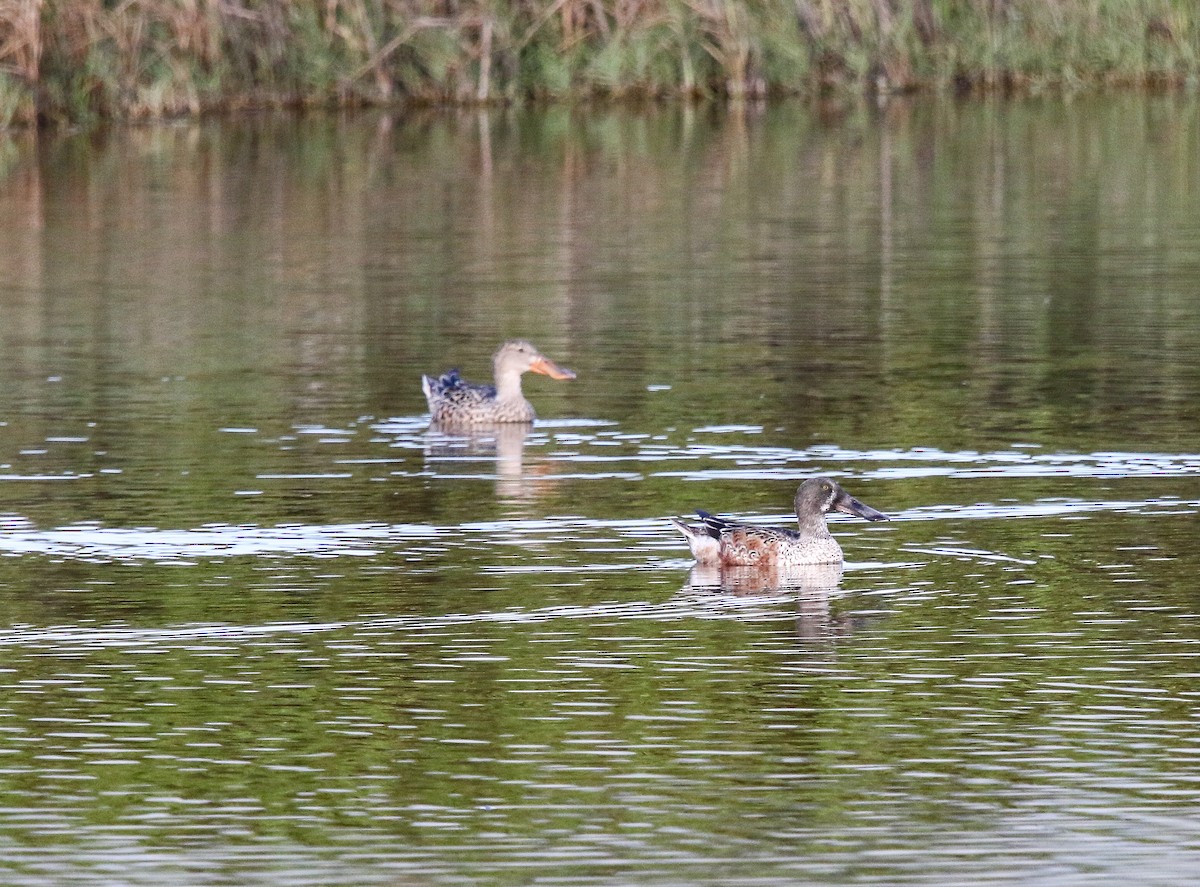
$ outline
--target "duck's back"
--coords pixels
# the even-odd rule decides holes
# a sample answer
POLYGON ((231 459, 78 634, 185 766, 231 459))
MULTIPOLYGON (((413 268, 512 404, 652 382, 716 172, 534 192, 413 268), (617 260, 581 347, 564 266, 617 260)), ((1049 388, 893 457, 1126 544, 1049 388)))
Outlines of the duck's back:
POLYGON ((802 534, 793 530, 783 528, 743 525, 700 511, 701 524, 687 528, 677 520, 675 524, 685 531, 694 554, 699 560, 719 563, 725 566, 773 566, 784 567, 841 562, 842 552, 836 540, 827 532, 802 534))
POLYGON ((766 527, 746 527, 734 526, 725 530, 720 536, 720 553, 722 563, 732 566, 769 565, 782 567, 840 562, 842 558, 842 552, 836 540, 831 535, 803 535, 789 529, 766 527))
POLYGON ((451 370, 439 377, 422 376, 422 386, 434 422, 460 424, 485 424, 501 422, 531 422, 536 417, 532 405, 525 399, 499 400, 495 385, 473 383, 462 379, 457 370, 451 370))

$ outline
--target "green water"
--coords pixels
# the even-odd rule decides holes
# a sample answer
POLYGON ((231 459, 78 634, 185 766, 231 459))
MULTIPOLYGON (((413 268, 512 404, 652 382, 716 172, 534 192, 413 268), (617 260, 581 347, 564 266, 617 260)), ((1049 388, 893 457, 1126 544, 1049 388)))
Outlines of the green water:
POLYGON ((1103 97, 1071 102, 917 103, 850 112, 801 106, 243 119, 76 134, 10 134, 0 157, 0 868, 6 884, 419 884, 1170 883, 1199 863, 1197 717, 1200 340, 1200 105, 1174 97, 1103 97), (798 481, 829 473, 891 522, 831 521, 848 560, 843 574, 779 586, 696 574, 669 517, 699 509, 783 525, 798 481), (470 439, 429 431, 419 375, 453 367, 485 379, 496 344, 519 334, 579 374, 572 383, 525 377, 538 425, 470 439))

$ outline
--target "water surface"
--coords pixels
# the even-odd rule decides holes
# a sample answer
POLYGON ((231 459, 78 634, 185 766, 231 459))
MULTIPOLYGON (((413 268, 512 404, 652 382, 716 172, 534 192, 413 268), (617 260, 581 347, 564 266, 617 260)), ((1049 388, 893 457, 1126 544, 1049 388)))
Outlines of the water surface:
POLYGON ((1191 99, 1107 97, 1068 102, 894 104, 870 110, 765 107, 244 119, 73 135, 9 135, 0 164, 0 867, 6 884, 451 884, 1171 883, 1200 863, 1195 516, 1200 504, 1199 112, 1191 99), (847 564, 782 579, 697 571, 667 518, 699 509, 784 526, 796 484, 829 473, 892 521, 831 520, 847 564), (464 437, 429 429, 418 376, 453 366, 481 378, 498 341, 524 335, 580 376, 570 384, 527 376, 537 425, 464 437))

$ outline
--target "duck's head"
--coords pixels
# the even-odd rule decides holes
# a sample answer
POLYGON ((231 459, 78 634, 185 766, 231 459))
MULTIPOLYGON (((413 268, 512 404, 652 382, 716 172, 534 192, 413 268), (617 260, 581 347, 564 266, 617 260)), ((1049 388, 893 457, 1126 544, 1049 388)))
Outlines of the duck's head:
POLYGON ((852 497, 833 480, 827 477, 816 477, 805 480, 798 488, 795 499, 796 514, 802 519, 807 516, 818 515, 823 516, 833 510, 860 517, 870 521, 888 520, 886 515, 852 497))
POLYGON ((529 371, 549 376, 559 380, 568 380, 576 378, 576 373, 559 365, 543 355, 530 343, 524 340, 509 340, 499 347, 493 358, 495 372, 497 377, 514 372, 520 374, 529 371))

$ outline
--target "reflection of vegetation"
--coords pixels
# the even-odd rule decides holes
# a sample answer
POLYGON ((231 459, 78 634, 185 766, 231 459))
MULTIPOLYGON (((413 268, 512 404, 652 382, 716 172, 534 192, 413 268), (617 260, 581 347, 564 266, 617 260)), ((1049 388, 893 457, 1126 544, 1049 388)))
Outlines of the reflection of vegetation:
POLYGON ((96 115, 160 116, 247 105, 380 103, 400 99, 469 102, 537 96, 808 93, 866 86, 900 89, 921 85, 998 88, 1119 82, 1177 82, 1198 72, 1197 20, 1190 0, 1077 0, 1049 3, 1039 0, 880 0, 854 3, 825 0, 754 0, 734 3, 703 0, 558 0, 450 3, 445 0, 333 0, 323 3, 269 0, 252 4, 189 2, 98 3, 91 0, 0 5, 0 123, 37 114, 80 121, 96 115))
MULTIPOLYGON (((424 413, 418 375, 457 365, 478 372, 505 335, 522 333, 581 372, 578 385, 529 385, 541 415, 611 419, 625 432, 667 435, 676 446, 698 425, 736 422, 762 427, 755 445, 980 449, 1025 442, 1069 449, 1189 449, 1200 390, 1200 318, 1194 292, 1195 105, 1166 98, 1058 102, 894 104, 885 114, 818 117, 789 104, 758 112, 424 114, 405 121, 275 117, 255 123, 141 129, 46 141, 40 162, 15 161, 0 198, 3 279, 11 290, 2 329, 0 461, 15 476, 87 475, 67 482, 5 482, 2 505, 46 527, 88 518, 119 526, 195 527, 209 521, 252 523, 493 519, 498 513, 492 482, 428 482, 420 451, 396 448, 364 418, 424 413), (323 424, 345 432, 333 443, 295 428, 323 424)), ((557 512, 666 514, 695 508, 780 510, 778 484, 732 480, 692 491, 654 465, 621 463, 618 470, 646 471, 637 485, 555 480, 537 508, 557 512)), ((535 471, 547 453, 539 445, 524 455, 535 471)))

